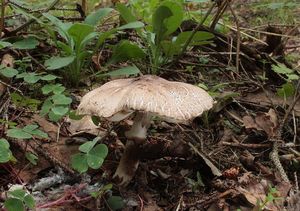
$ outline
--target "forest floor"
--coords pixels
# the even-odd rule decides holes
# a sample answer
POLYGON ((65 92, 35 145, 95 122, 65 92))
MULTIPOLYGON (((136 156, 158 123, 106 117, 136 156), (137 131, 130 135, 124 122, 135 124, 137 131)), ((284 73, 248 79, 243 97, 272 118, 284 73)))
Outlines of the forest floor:
MULTIPOLYGON (((47 117, 39 115, 40 104, 26 103, 28 99, 36 99, 42 102, 47 98, 34 90, 39 88, 40 84, 27 84, 19 80, 5 80, 0 77, 3 87, 0 94, 0 137, 8 139, 12 153, 17 162, 12 161, 0 164, 0 204, 7 199, 6 192, 12 184, 22 184, 35 199, 36 210, 114 210, 119 208, 123 210, 275 210, 300 210, 300 195, 298 183, 300 170, 300 5, 295 1, 279 1, 232 1, 220 19, 220 31, 214 31, 216 45, 190 48, 182 57, 170 64, 162 67, 159 76, 172 81, 179 81, 194 84, 208 89, 216 102, 212 110, 201 117, 197 117, 190 125, 183 125, 154 120, 150 128, 146 146, 157 145, 154 153, 169 145, 182 151, 182 157, 162 156, 158 159, 142 159, 135 176, 127 187, 120 187, 111 179, 122 154, 126 140, 123 129, 132 121, 128 120, 118 123, 111 123, 104 120, 99 127, 86 123, 82 132, 70 124, 70 119, 66 117, 57 122, 50 121, 47 117), (82 141, 92 139, 100 134, 101 142, 107 145, 109 153, 100 169, 90 171, 79 175, 71 166, 71 156, 78 152, 78 148, 82 141), (7 131, 14 123, 22 127, 32 124, 37 124, 41 130, 48 134, 48 139, 34 137, 31 142, 7 137, 7 131), (38 156, 38 160, 29 156, 25 157, 25 151, 38 156), (11 97, 16 92, 21 98, 11 97), (91 196, 91 192, 97 193, 97 197, 91 196), (284 172, 279 168, 282 164, 284 172)), ((14 66, 22 66, 25 57, 30 59, 26 64, 28 69, 43 69, 42 54, 57 54, 57 49, 47 43, 45 39, 39 39, 39 46, 33 50, 5 49, 0 52, 3 64, 5 54, 12 54, 14 66)), ((89 78, 81 81, 79 88, 67 87, 67 93, 72 99, 71 109, 76 110, 82 96, 88 91, 112 79, 108 78, 98 80, 89 78)), ((92 68, 100 69, 112 54, 112 50, 104 49, 93 56, 92 68)), ((125 37, 136 42, 134 30, 127 30, 119 37, 114 38, 111 44, 125 37)), ((181 30, 193 30, 199 22, 191 21, 182 23, 181 30)), ((21 30, 16 36, 23 36, 36 30, 38 26, 32 25, 29 32, 21 30)), ((114 68, 127 65, 127 61, 110 66, 114 68)), ((192 11, 199 9, 194 4, 188 8, 192 11)), ((20 25, 25 20, 19 19, 20 25)), ((212 14, 218 13, 216 8, 212 14)))

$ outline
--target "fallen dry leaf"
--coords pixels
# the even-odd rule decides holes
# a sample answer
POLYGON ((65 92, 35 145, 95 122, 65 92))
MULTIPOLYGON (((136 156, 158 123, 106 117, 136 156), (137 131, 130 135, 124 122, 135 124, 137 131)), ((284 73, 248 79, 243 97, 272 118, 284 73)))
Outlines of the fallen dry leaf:
POLYGON ((91 116, 85 116, 79 120, 75 120, 69 119, 68 122, 70 123, 69 130, 71 133, 73 135, 81 133, 86 133, 91 134, 96 136, 100 136, 104 135, 104 132, 100 130, 100 127, 94 124, 92 120, 91 116))
MULTIPOLYGON (((4 54, 4 56, 2 58, 1 65, 5 67, 12 67, 13 69, 14 65, 14 59, 12 55, 8 54, 4 54)), ((6 86, 2 83, 0 83, 0 96, 5 92, 6 86)), ((4 83, 8 83, 11 81, 7 78, 3 77, 2 78, 0 74, 0 78, 4 83)))
POLYGON ((266 132, 269 138, 272 137, 276 136, 276 132, 279 126, 277 116, 274 110, 272 109, 271 109, 267 112, 269 113, 261 113, 257 114, 255 118, 252 117, 247 115, 242 118, 244 126, 247 129, 253 129, 262 131, 266 132))
MULTIPOLYGON (((266 90, 268 97, 266 95, 263 91, 254 93, 248 93, 247 96, 241 96, 235 97, 241 102, 251 104, 259 105, 263 107, 269 107, 273 105, 276 106, 284 106, 292 104, 294 100, 293 97, 290 97, 285 100, 284 98, 278 96, 272 92, 267 90, 266 90), (269 99, 272 99, 272 103, 270 101, 269 99)), ((300 101, 297 101, 293 109, 294 113, 295 111, 295 116, 300 117, 300 101)))

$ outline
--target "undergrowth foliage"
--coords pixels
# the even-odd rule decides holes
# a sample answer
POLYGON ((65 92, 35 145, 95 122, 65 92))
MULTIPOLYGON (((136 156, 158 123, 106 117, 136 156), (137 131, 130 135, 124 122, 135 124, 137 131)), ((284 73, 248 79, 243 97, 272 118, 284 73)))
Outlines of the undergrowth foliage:
MULTIPOLYGON (((122 76, 145 74, 161 74, 165 66, 169 65, 193 47, 202 45, 213 44, 214 35, 208 32, 200 31, 181 31, 181 26, 187 15, 184 6, 184 1, 162 1, 154 0, 148 1, 136 0, 129 6, 118 2, 114 8, 101 8, 87 15, 82 22, 63 21, 50 12, 44 12, 38 17, 23 9, 15 9, 13 12, 35 20, 43 33, 38 32, 30 28, 26 34, 0 39, 0 51, 7 52, 23 52, 14 62, 14 66, 0 65, 0 79, 5 78, 5 85, 14 84, 20 84, 17 88, 9 90, 9 100, 13 107, 22 109, 22 112, 37 113, 55 124, 60 124, 65 118, 80 119, 73 111, 74 98, 70 94, 73 88, 80 88, 85 84, 85 80, 98 81, 106 77, 116 78, 122 76), (109 56, 99 69, 95 70, 91 63, 93 56, 104 50, 109 51, 109 56), (44 45, 51 45, 54 53, 35 59, 25 55, 39 51, 44 45), (115 16, 116 12, 119 18, 119 26, 105 27, 105 21, 115 16), (122 36, 128 32, 133 33, 134 38, 122 36)), ((7 118, 2 118, 0 123, 5 125, 5 136, 0 138, 0 165, 14 165, 19 160, 13 155, 12 142, 29 142, 36 139, 47 140, 51 138, 37 123, 27 124, 20 124, 16 119, 11 121, 7 118)), ((79 145, 79 152, 71 156, 71 167, 81 174, 86 174, 90 169, 100 169, 108 154, 108 147, 101 140, 100 136, 79 145)), ((6 197, 3 206, 10 211, 21 211, 35 208, 36 204, 33 197, 24 186, 11 186, 5 193, 6 197)), ((283 81, 281 85, 276 87, 277 95, 285 99, 294 95, 297 91, 296 83, 299 79, 299 73, 278 62, 276 65, 272 65, 272 70, 279 75, 283 81)), ((118 210, 124 206, 124 202, 120 196, 112 195, 112 183, 90 193, 94 199, 104 199, 111 210, 118 210)), ((259 210, 263 210, 267 204, 278 199, 276 195, 277 190, 270 187, 265 201, 257 201, 259 210)), ((300 4, 296 2, 283 2, 279 3, 268 3, 263 6, 272 11, 278 8, 292 7, 300 4)), ((230 83, 220 83, 209 89, 206 85, 201 83, 198 86, 210 91, 210 95, 219 96, 219 91, 230 85, 230 83)), ((201 175, 198 171, 195 179, 188 180, 194 191, 204 186, 201 175)), ((28 150, 24 155, 29 165, 37 165, 39 161, 37 155, 28 150)), ((27 7, 26 1, 13 0, 27 7)), ((238 93, 230 93, 224 101, 238 93)), ((207 115, 203 124, 209 125, 207 115)), ((261 77, 262 82, 268 78, 261 77)), ((205 0, 197 2, 209 2, 205 0)))

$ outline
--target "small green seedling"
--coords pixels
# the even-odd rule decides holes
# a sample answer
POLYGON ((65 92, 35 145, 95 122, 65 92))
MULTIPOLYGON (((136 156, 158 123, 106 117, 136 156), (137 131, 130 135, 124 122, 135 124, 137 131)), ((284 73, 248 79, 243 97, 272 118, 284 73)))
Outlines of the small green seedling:
POLYGON ((56 122, 58 121, 65 115, 69 112, 69 107, 72 101, 72 99, 71 98, 66 96, 63 92, 65 91, 65 87, 60 84, 48 84, 42 87, 42 93, 45 95, 50 95, 44 102, 41 109, 41 115, 43 116, 47 114, 50 120, 56 122))
POLYGON ((299 80, 299 75, 296 74, 295 71, 285 66, 284 64, 279 63, 276 65, 272 65, 272 67, 273 71, 283 76, 283 77, 286 82, 286 83, 281 86, 282 87, 277 90, 277 94, 281 97, 286 98, 292 96, 295 92, 295 88, 292 82, 292 81, 296 81, 299 80))
MULTIPOLYGON (((115 195, 111 196, 107 199, 107 204, 111 210, 118 210, 123 208, 125 204, 123 199, 119 196, 113 196, 115 195)), ((107 184, 99 189, 98 191, 90 193, 92 197, 97 198, 95 199, 104 197, 106 193, 107 193, 112 190, 113 185, 111 184, 107 184)))
POLYGON ((192 189, 195 193, 195 191, 200 189, 201 188, 205 187, 205 186, 202 179, 201 175, 199 171, 197 171, 197 180, 194 180, 190 178, 187 178, 188 182, 192 187, 192 189))
POLYGON ((100 139, 100 137, 96 137, 93 141, 90 141, 81 145, 79 148, 80 153, 78 153, 74 155, 72 155, 71 161, 72 167, 80 173, 83 173, 87 171, 89 167, 93 169, 99 169, 102 165, 108 153, 108 149, 106 145, 104 144, 97 144, 97 143, 100 139))
POLYGON ((273 203, 276 201, 274 200, 279 200, 283 198, 279 197, 276 197, 276 196, 278 193, 277 189, 274 187, 270 187, 267 195, 263 202, 257 201, 257 207, 259 211, 261 211, 265 210, 266 207, 268 203, 273 203))
POLYGON ((30 139, 34 137, 34 136, 38 136, 38 137, 47 139, 48 138, 48 134, 40 130, 38 125, 32 124, 31 124, 21 128, 15 128, 17 127, 8 130, 7 132, 7 136, 12 138, 21 139, 30 139))
POLYGON ((33 210, 35 206, 35 202, 34 199, 27 191, 23 190, 23 187, 18 185, 10 188, 10 189, 7 193, 7 198, 4 203, 4 207, 9 211, 24 211, 28 209, 26 208, 33 210))

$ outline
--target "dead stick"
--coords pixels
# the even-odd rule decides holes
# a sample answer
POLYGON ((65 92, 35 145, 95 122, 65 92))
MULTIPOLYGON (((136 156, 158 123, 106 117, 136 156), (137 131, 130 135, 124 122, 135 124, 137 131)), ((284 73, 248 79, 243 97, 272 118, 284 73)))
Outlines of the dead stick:
POLYGON ((241 35, 240 31, 239 22, 237 17, 233 9, 232 8, 230 3, 228 3, 228 6, 234 18, 237 30, 236 33, 236 37, 237 35, 236 40, 237 38, 236 45, 236 71, 239 72, 239 63, 240 47, 240 39, 241 35))
MULTIPOLYGON (((34 19, 30 19, 29 21, 24 24, 20 26, 8 33, 8 35, 12 35, 15 34, 20 31, 27 27, 37 21, 34 19)), ((43 12, 47 12, 51 10, 59 1, 60 0, 54 0, 49 7, 44 10, 43 12)), ((38 14, 36 18, 38 18, 42 17, 42 13, 38 14)))
POLYGON ((0 37, 2 37, 2 33, 4 29, 4 24, 5 14, 6 0, 2 0, 1 9, 1 14, 0 29, 0 37))
POLYGON ((251 144, 235 143, 225 142, 221 142, 222 145, 237 147, 244 148, 253 149, 266 148, 270 148, 271 146, 271 144, 251 144))

